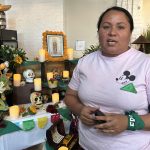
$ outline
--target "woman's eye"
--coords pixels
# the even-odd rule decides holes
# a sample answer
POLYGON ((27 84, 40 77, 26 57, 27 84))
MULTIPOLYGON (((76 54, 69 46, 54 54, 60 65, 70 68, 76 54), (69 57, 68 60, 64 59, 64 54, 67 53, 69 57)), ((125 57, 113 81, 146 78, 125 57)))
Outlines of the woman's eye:
POLYGON ((103 29, 109 29, 111 27, 107 26, 103 26, 103 29))
POLYGON ((118 29, 124 29, 126 27, 122 26, 118 26, 118 29))

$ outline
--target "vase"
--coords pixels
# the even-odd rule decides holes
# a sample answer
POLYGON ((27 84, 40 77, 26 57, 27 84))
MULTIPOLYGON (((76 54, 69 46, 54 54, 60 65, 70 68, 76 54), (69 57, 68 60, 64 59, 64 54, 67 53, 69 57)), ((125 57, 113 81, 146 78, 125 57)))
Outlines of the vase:
POLYGON ((58 81, 48 81, 48 84, 49 88, 53 89, 51 88, 57 88, 58 84, 58 81))

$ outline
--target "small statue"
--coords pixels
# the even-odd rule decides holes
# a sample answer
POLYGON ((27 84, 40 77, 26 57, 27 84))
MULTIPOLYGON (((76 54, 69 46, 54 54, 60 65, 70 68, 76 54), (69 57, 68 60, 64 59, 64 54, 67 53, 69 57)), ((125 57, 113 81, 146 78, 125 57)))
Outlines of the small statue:
POLYGON ((24 77, 27 83, 33 83, 34 77, 35 77, 35 73, 32 71, 34 70, 28 69, 24 71, 23 74, 24 77))

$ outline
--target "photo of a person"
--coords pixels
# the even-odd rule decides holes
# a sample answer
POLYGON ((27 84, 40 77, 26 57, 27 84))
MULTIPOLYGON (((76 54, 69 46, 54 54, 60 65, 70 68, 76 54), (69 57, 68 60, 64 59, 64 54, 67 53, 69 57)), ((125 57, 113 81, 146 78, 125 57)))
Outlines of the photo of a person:
POLYGON ((53 49, 53 53, 56 54, 57 54, 57 39, 55 38, 51 39, 53 40, 52 43, 53 49))
POLYGON ((47 38, 48 47, 48 51, 50 55, 50 56, 57 57, 63 56, 64 51, 63 48, 63 36, 61 35, 48 35, 47 38))

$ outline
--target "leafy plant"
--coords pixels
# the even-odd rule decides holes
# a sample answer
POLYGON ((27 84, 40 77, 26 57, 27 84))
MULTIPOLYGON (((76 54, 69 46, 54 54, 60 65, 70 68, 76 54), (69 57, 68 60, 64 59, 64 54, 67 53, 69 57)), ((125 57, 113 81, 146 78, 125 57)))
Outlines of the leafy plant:
MULTIPOLYGON (((146 31, 144 33, 144 37, 148 40, 150 41, 150 25, 148 25, 148 27, 146 31)), ((145 51, 148 55, 150 52, 150 44, 145 44, 145 51)))
POLYGON ((5 115, 5 113, 8 109, 8 106, 6 101, 5 92, 8 90, 10 90, 9 82, 9 78, 4 74, 0 74, 0 125, 5 115))
POLYGON ((0 77, 0 94, 5 93, 3 92, 10 89, 9 84, 9 80, 6 76, 5 74, 1 74, 0 77))
POLYGON ((85 49, 85 52, 84 50, 83 56, 84 56, 91 53, 96 51, 100 49, 100 45, 91 45, 90 48, 85 49))
POLYGON ((20 64, 22 64, 22 62, 28 59, 26 56, 26 52, 22 49, 21 48, 17 48, 11 47, 7 45, 1 45, 0 48, 0 61, 3 62, 8 61, 9 63, 9 69, 12 73, 13 72, 16 70, 16 66, 20 64))

